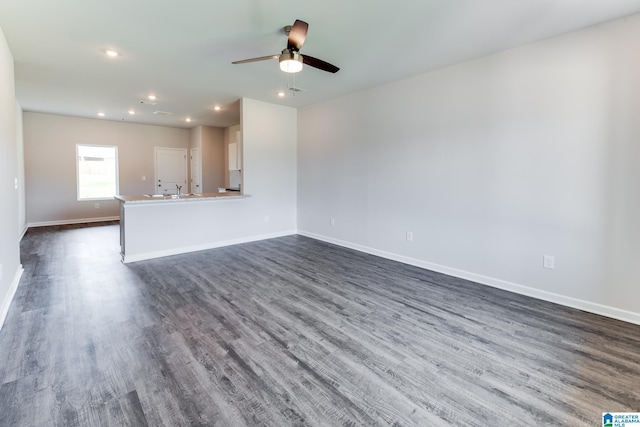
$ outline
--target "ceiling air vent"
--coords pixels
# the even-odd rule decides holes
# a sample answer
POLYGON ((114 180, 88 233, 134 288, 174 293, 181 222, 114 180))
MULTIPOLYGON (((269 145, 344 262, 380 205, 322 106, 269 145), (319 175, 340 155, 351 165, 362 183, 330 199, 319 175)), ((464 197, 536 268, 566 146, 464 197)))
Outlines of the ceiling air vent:
POLYGON ((139 103, 142 104, 155 106, 158 103, 154 102, 145 100, 139 100, 139 103))
POLYGON ((162 111, 158 110, 153 112, 154 115, 160 115, 169 116, 173 114, 170 112, 162 111))

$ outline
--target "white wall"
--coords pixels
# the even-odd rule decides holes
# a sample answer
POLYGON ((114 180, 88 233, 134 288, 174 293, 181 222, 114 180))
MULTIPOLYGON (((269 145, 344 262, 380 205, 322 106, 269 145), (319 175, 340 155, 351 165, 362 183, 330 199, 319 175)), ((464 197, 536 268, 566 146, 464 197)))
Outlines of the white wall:
POLYGON ((2 30, 0 28, 0 201, 0 329, 5 319, 11 300, 15 292, 22 270, 20 263, 19 240, 21 232, 19 214, 24 208, 21 204, 19 195, 22 191, 21 170, 18 164, 21 150, 21 144, 19 128, 20 123, 18 116, 20 109, 15 100, 15 93, 13 59, 2 30), (18 188, 15 188, 15 179, 18 179, 18 188))
POLYGON ((297 187, 297 109, 244 98, 241 101, 241 123, 242 145, 241 151, 243 170, 243 192, 252 195, 252 213, 259 222, 270 224, 272 229, 296 229, 297 187))
POLYGON ((76 144, 117 145, 119 160, 119 193, 124 195, 143 194, 153 194, 155 190, 154 147, 189 148, 189 130, 185 129, 109 121, 29 112, 23 114, 24 130, 27 222, 31 225, 72 222, 119 216, 119 203, 114 200, 101 200, 99 209, 94 208, 95 201, 77 201, 76 162, 76 144))
POLYGON ((18 231, 20 236, 24 235, 27 229, 26 216, 26 201, 24 155, 23 130, 22 110, 19 104, 16 101, 16 138, 18 142, 17 153, 17 161, 18 195, 18 231))
POLYGON ((640 288, 638 284, 640 257, 640 119, 640 15, 612 22, 312 106, 299 110, 298 171, 298 229, 305 234, 489 284, 640 323, 640 288), (556 269, 542 268, 542 255, 555 255, 556 269), (406 231, 413 232, 414 242, 406 242, 406 231))

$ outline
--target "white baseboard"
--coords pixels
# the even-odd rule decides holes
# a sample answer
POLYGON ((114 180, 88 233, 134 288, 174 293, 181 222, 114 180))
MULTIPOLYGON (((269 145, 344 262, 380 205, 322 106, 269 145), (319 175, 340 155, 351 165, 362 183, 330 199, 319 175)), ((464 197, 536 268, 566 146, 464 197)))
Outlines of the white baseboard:
POLYGON ((13 299, 17 290, 20 279, 24 270, 21 264, 17 267, 13 280, 10 285, 10 287, 2 302, 0 306, 0 331, 3 326, 9 311, 10 306, 13 299))
POLYGON ((217 248, 227 246, 280 237, 297 234, 296 230, 287 230, 284 231, 266 234, 250 236, 234 239, 212 242, 204 244, 177 248, 173 248, 160 251, 149 252, 127 255, 122 255, 122 263, 128 263, 163 257, 192 252, 217 248))
POLYGON ((28 225, 25 224, 25 225, 21 233, 20 234, 18 241, 21 241, 24 236, 26 233, 28 229, 28 225))
POLYGON ((62 225, 77 224, 98 222, 119 220, 121 218, 118 216, 109 216, 111 217, 88 218, 49 221, 28 223, 26 228, 47 226, 62 225))
POLYGON ((448 275, 508 291, 546 301, 608 317, 640 325, 640 313, 625 310, 542 290, 523 285, 441 265, 361 245, 309 232, 298 230, 298 234, 362 252, 448 275))

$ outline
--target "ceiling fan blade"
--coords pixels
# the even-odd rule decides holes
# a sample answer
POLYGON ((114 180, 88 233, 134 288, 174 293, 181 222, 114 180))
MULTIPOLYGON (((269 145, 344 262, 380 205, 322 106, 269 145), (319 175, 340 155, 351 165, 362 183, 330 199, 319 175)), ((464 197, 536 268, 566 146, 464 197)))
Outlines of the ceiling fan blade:
POLYGON ((273 59, 278 59, 280 55, 268 55, 270 56, 266 56, 248 59, 236 61, 233 61, 232 64, 241 64, 246 63, 255 62, 273 59))
POLYGON ((303 63, 312 67, 314 67, 327 72, 336 73, 339 69, 339 68, 325 61, 304 54, 302 55, 303 63))
POLYGON ((288 39, 288 43, 287 48, 291 50, 298 51, 302 46, 306 38, 307 33, 308 29, 308 23, 300 20, 296 20, 293 25, 289 33, 288 39))

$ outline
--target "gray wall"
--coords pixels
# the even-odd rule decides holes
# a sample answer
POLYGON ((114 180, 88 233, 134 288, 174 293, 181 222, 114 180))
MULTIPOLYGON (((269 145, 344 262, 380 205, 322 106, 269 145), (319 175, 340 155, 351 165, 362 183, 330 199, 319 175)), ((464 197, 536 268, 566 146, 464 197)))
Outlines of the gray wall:
POLYGON ((22 271, 19 252, 19 239, 24 226, 21 219, 24 209, 22 202, 23 187, 21 158, 22 152, 19 128, 20 124, 19 116, 20 109, 16 102, 15 97, 13 59, 2 30, 0 28, 0 201, 0 328, 3 323, 22 271), (17 179, 18 185, 16 189, 15 183, 17 179))
POLYGON ((27 222, 31 225, 77 221, 119 216, 119 204, 115 201, 99 201, 100 208, 95 210, 94 201, 77 201, 76 186, 76 144, 93 144, 114 145, 118 147, 119 163, 119 194, 154 194, 154 147, 189 148, 189 129, 145 125, 38 113, 24 112, 24 130, 27 222))
POLYGON ((640 290, 638 286, 640 251, 640 119, 640 15, 630 17, 304 108, 299 111, 298 160, 298 227, 302 233, 496 286, 640 323, 640 290), (543 255, 555 256, 556 269, 543 268, 543 255), (407 231, 413 232, 413 243, 406 240, 407 231))

